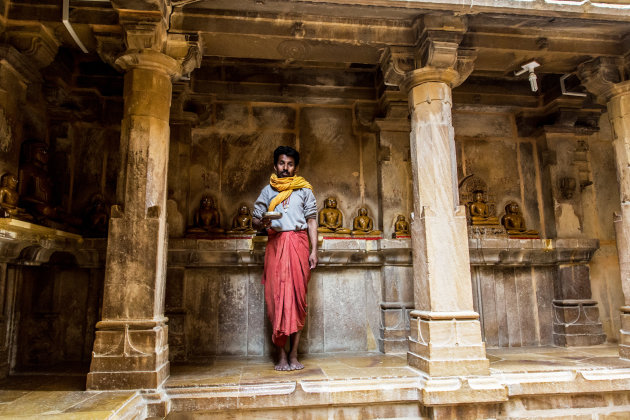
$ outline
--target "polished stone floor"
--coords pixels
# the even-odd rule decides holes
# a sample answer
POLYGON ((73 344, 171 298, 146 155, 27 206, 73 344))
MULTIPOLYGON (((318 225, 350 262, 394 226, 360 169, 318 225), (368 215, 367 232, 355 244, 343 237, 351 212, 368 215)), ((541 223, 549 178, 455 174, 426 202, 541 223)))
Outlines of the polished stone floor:
MULTIPOLYGON (((386 355, 374 353, 343 354, 307 355, 302 358, 305 370, 289 372, 275 372, 270 360, 259 358, 218 358, 200 363, 172 364, 170 377, 165 384, 166 391, 176 393, 178 389, 211 388, 220 388, 224 389, 247 386, 279 386, 298 382, 315 383, 369 380, 414 380, 422 373, 406 365, 406 355, 386 355)), ((95 392, 85 391, 86 370, 75 366, 66 366, 43 372, 30 372, 11 376, 0 383, 0 419, 17 418, 75 419, 84 418, 97 419, 120 418, 122 412, 135 408, 140 398, 137 392, 124 391, 110 392, 95 392)), ((630 361, 619 360, 617 345, 602 345, 598 346, 566 349, 549 347, 491 349, 487 350, 492 375, 508 383, 521 374, 576 372, 614 372, 630 376, 630 361)))

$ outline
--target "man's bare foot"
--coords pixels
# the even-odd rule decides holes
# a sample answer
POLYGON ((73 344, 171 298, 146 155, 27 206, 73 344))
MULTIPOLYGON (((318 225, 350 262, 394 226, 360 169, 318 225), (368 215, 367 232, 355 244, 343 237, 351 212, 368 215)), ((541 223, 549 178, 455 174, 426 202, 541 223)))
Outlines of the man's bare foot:
POLYGON ((287 360, 287 355, 285 350, 284 349, 280 349, 278 353, 278 362, 274 367, 276 371, 288 371, 292 370, 292 369, 287 360))
POLYGON ((304 368, 304 365, 298 361, 297 356, 290 355, 289 358, 289 366, 291 370, 300 370, 304 368))

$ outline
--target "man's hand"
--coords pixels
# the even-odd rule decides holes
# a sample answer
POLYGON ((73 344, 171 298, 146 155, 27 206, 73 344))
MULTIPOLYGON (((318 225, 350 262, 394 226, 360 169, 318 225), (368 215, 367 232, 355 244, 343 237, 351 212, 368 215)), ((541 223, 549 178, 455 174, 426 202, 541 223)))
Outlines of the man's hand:
POLYGON ((259 218, 253 217, 252 220, 252 224, 254 228, 254 229, 258 230, 270 228, 272 220, 268 218, 257 219, 259 218))
POLYGON ((317 253, 316 251, 310 253, 309 258, 310 269, 312 270, 317 267, 318 261, 317 253))

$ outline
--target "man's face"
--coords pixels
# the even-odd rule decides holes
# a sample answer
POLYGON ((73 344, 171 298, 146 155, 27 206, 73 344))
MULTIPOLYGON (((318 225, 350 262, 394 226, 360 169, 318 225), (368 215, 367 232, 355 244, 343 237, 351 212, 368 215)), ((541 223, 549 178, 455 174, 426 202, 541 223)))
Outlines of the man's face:
POLYGON ((276 174, 279 178, 290 177, 294 176, 296 169, 294 158, 283 154, 279 156, 277 163, 274 166, 276 174))

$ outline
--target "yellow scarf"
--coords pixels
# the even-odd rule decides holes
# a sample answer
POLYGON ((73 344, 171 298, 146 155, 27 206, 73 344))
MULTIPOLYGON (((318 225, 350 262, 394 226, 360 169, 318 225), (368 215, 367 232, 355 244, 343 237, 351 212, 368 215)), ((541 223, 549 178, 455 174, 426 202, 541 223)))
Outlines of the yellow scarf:
POLYGON ((270 184, 273 189, 280 193, 272 199, 268 207, 268 212, 274 211, 275 207, 288 198, 295 189, 307 188, 312 190, 312 186, 301 176, 297 176, 281 178, 278 178, 276 174, 272 174, 270 178, 270 184))

